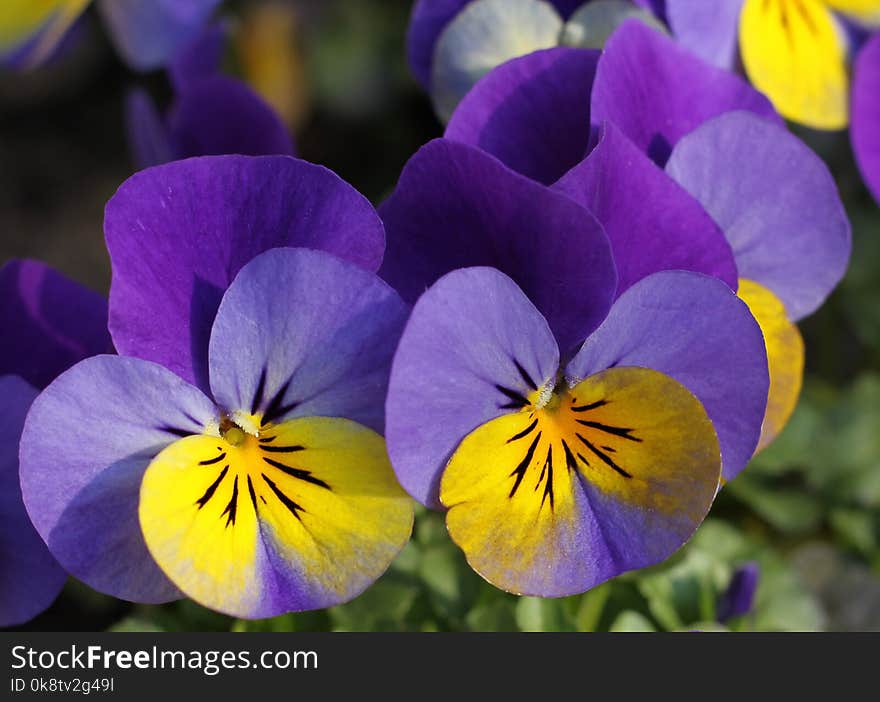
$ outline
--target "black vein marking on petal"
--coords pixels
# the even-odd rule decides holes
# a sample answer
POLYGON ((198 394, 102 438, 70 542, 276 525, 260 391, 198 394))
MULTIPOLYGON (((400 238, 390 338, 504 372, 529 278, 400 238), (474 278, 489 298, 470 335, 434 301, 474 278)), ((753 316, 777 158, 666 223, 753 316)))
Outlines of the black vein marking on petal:
POLYGON ((553 473, 552 443, 548 448, 548 452, 545 464, 547 475, 541 502, 541 508, 543 508, 544 504, 548 497, 551 511, 554 509, 553 473))
POLYGON ((263 444, 271 443, 273 441, 277 438, 277 435, 271 435, 273 436, 269 436, 261 438, 258 441, 263 444))
POLYGON ((567 443, 563 438, 561 441, 565 455, 566 462, 566 466, 569 471, 576 471, 577 467, 577 462, 575 458, 573 453, 567 443))
POLYGON ((525 456, 518 466, 510 473, 510 477, 515 477, 515 481, 508 496, 511 499, 518 489, 528 468, 530 465, 536 449, 541 437, 541 432, 539 432, 528 449, 525 456))
POLYGON ((221 452, 219 455, 213 458, 201 461, 197 464, 201 466, 206 466, 215 464, 223 460, 226 456, 226 452, 221 452))
POLYGON ((587 439, 578 433, 576 435, 581 442, 602 461, 622 476, 626 478, 632 478, 632 475, 622 468, 610 457, 605 453, 596 447, 587 439))
POLYGON ((509 399, 510 402, 499 406, 500 409, 520 409, 529 405, 530 404, 528 400, 520 394, 515 391, 500 385, 495 384, 495 388, 509 399))
POLYGON ((597 422, 585 420, 576 420, 578 424, 588 427, 634 442, 642 442, 642 439, 631 435, 635 429, 631 428, 626 428, 616 427, 597 422))
POLYGON ((580 413, 590 411, 604 406, 608 404, 607 400, 602 399, 589 404, 575 407, 571 407, 571 411, 580 413))
POLYGON ((302 521, 299 512, 305 512, 303 507, 291 499, 281 491, 273 481, 264 474, 260 473, 263 479, 276 496, 293 515, 297 520, 302 521))
POLYGON ((278 453, 289 453, 296 452, 304 450, 305 447, 298 445, 292 445, 288 446, 260 446, 261 450, 265 452, 278 453))
POLYGON ((818 35, 818 29, 811 16, 800 0, 795 0, 794 5, 801 17, 809 32, 816 36, 818 35))
POLYGON ((221 519, 224 515, 228 515, 225 527, 228 527, 231 523, 234 527, 236 517, 238 494, 238 476, 236 475, 234 482, 233 492, 229 502, 221 515, 221 519))
POLYGON ((264 366, 260 375, 256 390, 253 396, 251 406, 251 413, 252 415, 256 414, 262 403, 265 388, 267 373, 267 368, 264 366))
POLYGON ((331 487, 324 481, 312 475, 310 471, 289 466, 264 456, 263 459, 266 463, 280 470, 290 476, 321 487, 331 490, 331 487))
POLYGON ((537 417, 527 428, 507 440, 508 444, 523 438, 530 434, 537 427, 538 423, 537 417))
POLYGON ((261 501, 265 504, 267 504, 265 497, 264 497, 261 495, 260 497, 261 501))
POLYGON ((581 454, 578 451, 577 456, 586 466, 591 467, 591 465, 586 457, 581 454))
POLYGON ((193 435, 193 432, 186 430, 169 426, 159 426, 157 430, 183 438, 193 435))
POLYGON ((536 383, 520 363, 514 358, 513 362, 518 372, 523 380, 533 391, 537 391, 538 387, 536 383))
POLYGON ((612 447, 603 445, 602 448, 607 451, 612 453, 616 453, 616 449, 615 449, 612 447))
POLYGON ((229 468, 228 464, 222 470, 215 481, 209 486, 201 498, 200 498, 193 504, 197 505, 199 510, 204 507, 214 494, 227 473, 229 468))
POLYGON ((251 501, 254 508, 255 513, 258 513, 258 508, 255 491, 253 485, 250 475, 248 475, 247 478, 248 489, 251 501))
POLYGON ((287 404, 283 404, 284 398, 292 381, 291 377, 281 387, 269 403, 265 411, 261 421, 261 427, 283 416, 298 406, 299 402, 292 402, 287 404))

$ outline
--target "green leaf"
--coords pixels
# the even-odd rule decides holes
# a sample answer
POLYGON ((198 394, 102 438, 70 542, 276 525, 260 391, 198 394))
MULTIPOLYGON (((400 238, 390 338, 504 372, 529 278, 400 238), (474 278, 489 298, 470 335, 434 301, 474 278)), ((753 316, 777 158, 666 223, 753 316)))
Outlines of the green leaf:
POLYGON ((610 631, 615 632, 654 632, 656 630, 650 620, 643 615, 635 611, 628 610, 621 613, 615 620, 611 626, 610 631))
POLYGON ((550 632, 571 631, 575 630, 574 624, 567 611, 567 599, 555 599, 535 597, 521 597, 517 603, 515 616, 517 624, 520 630, 526 632, 550 632))

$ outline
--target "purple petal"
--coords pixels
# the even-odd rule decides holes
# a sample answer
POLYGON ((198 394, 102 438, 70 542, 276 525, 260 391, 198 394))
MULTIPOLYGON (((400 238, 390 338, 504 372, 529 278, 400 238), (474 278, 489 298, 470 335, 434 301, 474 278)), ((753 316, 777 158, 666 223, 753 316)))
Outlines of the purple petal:
POLYGON ((691 0, 667 0, 667 12, 671 28, 676 39, 679 43, 707 62, 724 69, 733 70, 738 61, 738 43, 739 17, 744 0, 715 0, 711 2, 702 2, 691 0))
POLYGON ((0 374, 14 374, 22 377, 37 388, 45 387, 52 379, 78 361, 92 355, 109 352, 112 348, 107 328, 107 303, 105 298, 69 279, 43 263, 29 260, 11 260, 0 269, 0 326, 4 331, 4 341, 0 346, 0 374))
POLYGON ((536 52, 504 63, 481 79, 461 102, 453 114, 445 133, 446 138, 476 146, 494 155, 513 170, 545 184, 551 184, 582 159, 587 152, 590 138, 589 103, 599 52, 585 49, 556 48, 536 52))
POLYGON ((562 178, 554 187, 591 211, 601 223, 611 243, 618 272, 618 296, 633 284, 650 274, 662 270, 681 269, 704 273, 721 279, 733 289, 737 287, 737 271, 730 246, 721 231, 699 203, 641 152, 612 123, 606 123, 598 145, 587 158, 562 178))
POLYGON ((221 21, 208 26, 191 41, 183 46, 174 56, 169 64, 168 69, 169 78, 175 90, 180 91, 184 90, 190 83, 212 77, 220 72, 222 62, 228 39, 228 27, 221 21))
POLYGON ((283 156, 250 157, 229 156, 201 158, 172 163, 139 173, 127 180, 106 206, 105 232, 114 272, 110 303, 110 329, 119 352, 159 362, 188 380, 207 388, 207 355, 210 330, 221 296, 241 267, 259 253, 278 246, 301 246, 325 250, 374 271, 381 261, 384 242, 382 224, 369 202, 335 174, 320 166, 283 156))
POLYGON ((856 159, 866 183, 876 199, 880 204, 880 33, 867 43, 859 54, 855 65, 852 100, 851 137, 856 159))
POLYGON ((210 342, 211 387, 218 402, 228 410, 261 415, 273 423, 296 417, 324 416, 349 418, 382 433, 384 424, 383 404, 393 355, 409 311, 396 292, 372 273, 326 253, 304 249, 275 249, 259 255, 242 269, 225 294, 217 314, 210 342))
POLYGON ((143 89, 133 89, 127 94, 125 104, 125 119, 128 142, 135 168, 139 170, 169 162, 174 159, 168 131, 151 97, 143 89))
POLYGON ((434 140, 422 148, 408 163, 393 194, 380 209, 387 230, 388 248, 380 274, 410 303, 445 273, 458 268, 481 265, 492 266, 512 277, 547 319, 562 348, 568 350, 583 340, 605 317, 616 287, 616 276, 608 239, 591 214, 568 198, 511 171, 493 157, 473 147, 445 140, 434 140))
POLYGON ((100 0, 98 7, 109 30, 111 38, 117 50, 131 67, 141 72, 163 67, 180 48, 193 39, 209 20, 221 0, 100 0))
POLYGON ((713 119, 682 139, 675 148, 667 166, 669 174, 699 200, 724 231, 733 249, 740 275, 769 288, 784 304, 790 319, 796 321, 817 309, 845 273, 851 249, 850 226, 834 180, 823 161, 787 130, 749 113, 735 112, 713 119))
POLYGON ((98 356, 81 362, 55 380, 34 402, 22 435, 20 454, 21 486, 25 505, 35 527, 63 568, 97 590, 127 600, 152 603, 171 600, 181 596, 149 556, 138 522, 138 503, 141 478, 152 458, 183 434, 199 434, 212 425, 218 427, 219 415, 211 402, 202 393, 157 364, 121 356, 98 356))
POLYGON ((622 366, 639 366, 652 368, 672 377, 690 390, 702 403, 715 427, 721 448, 724 478, 730 480, 746 465, 758 443, 769 390, 768 368, 762 333, 746 306, 729 287, 716 279, 685 271, 668 271, 655 274, 633 285, 613 306, 605 322, 590 337, 566 369, 570 384, 607 368, 622 366))
POLYGON ((48 607, 59 593, 67 577, 50 553, 31 523, 22 501, 18 467, 18 445, 25 417, 37 391, 20 378, 13 376, 0 376, 0 482, 0 627, 9 627, 28 621, 48 607))
POLYGON ((222 76, 214 76, 205 79, 190 81, 180 90, 168 116, 169 131, 174 153, 179 158, 194 156, 231 154, 252 155, 294 155, 294 147, 291 136, 286 126, 270 106, 243 82, 222 76))
POLYGON ((730 110, 747 110, 782 124, 781 120, 768 100, 739 77, 702 61, 667 37, 636 20, 628 20, 611 37, 599 62, 592 97, 592 121, 595 126, 606 120, 612 122, 641 149, 660 165, 664 164, 679 139, 710 118, 730 110))
POLYGON ((512 394, 526 398, 556 375, 560 356, 547 322, 511 279, 492 268, 469 268, 449 273, 434 284, 416 303, 394 359, 386 406, 386 437, 390 459, 402 486, 416 499, 429 507, 440 508, 439 481, 447 460, 464 437, 481 424, 511 411, 512 394))
POLYGON ((725 622, 734 617, 741 616, 749 613, 752 609, 760 575, 760 569, 757 562, 748 562, 736 570, 727 589, 722 595, 717 606, 717 618, 719 622, 725 622))

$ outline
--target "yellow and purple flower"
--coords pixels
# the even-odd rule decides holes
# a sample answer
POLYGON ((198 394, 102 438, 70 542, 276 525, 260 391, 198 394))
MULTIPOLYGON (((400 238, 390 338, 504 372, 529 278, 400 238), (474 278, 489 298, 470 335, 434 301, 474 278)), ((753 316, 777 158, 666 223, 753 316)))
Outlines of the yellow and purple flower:
POLYGON ((100 295, 84 288, 42 263, 25 260, 12 260, 0 268, 0 321, 3 331, 3 342, 0 348, 0 499, 0 627, 12 626, 26 622, 49 606, 61 589, 68 576, 54 559, 31 523, 23 504, 19 478, 18 446, 27 411, 40 390, 76 362, 89 356, 107 352, 112 348, 107 327, 107 302, 100 295))
POLYGON ((382 440, 383 406, 391 359, 409 310, 396 293, 372 272, 380 263, 384 242, 381 222, 365 198, 326 169, 287 157, 204 157, 153 168, 131 177, 107 205, 105 228, 113 269, 109 326, 119 355, 90 358, 61 375, 36 399, 26 421, 21 446, 22 492, 30 516, 52 553, 69 572, 102 592, 137 602, 163 602, 186 595, 207 606, 240 617, 265 617, 289 611, 326 607, 352 598, 377 579, 410 537, 413 504, 397 484, 382 440))

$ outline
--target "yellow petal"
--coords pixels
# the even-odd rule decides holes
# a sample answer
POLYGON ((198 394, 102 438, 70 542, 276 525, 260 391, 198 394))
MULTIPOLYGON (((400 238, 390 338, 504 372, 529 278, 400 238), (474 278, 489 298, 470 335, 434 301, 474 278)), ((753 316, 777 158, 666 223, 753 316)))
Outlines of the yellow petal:
POLYGON ((848 77, 846 65, 846 46, 842 33, 827 6, 819 0, 746 0, 741 15, 739 33, 741 54, 748 77, 756 88, 764 92, 783 116, 793 121, 818 129, 844 129, 848 122, 848 77))
POLYGON ((48 58, 69 28, 88 6, 91 0, 1 0, 0 5, 0 53, 8 53, 22 46, 39 32, 39 38, 23 60, 25 66, 34 66, 48 58))
POLYGON ((790 418, 797 404, 802 384, 804 364, 804 344, 797 326, 788 320, 783 303, 768 289, 752 281, 743 279, 739 283, 738 295, 748 306, 763 332, 768 356, 770 387, 766 412, 756 453, 769 445, 782 430, 790 418))

